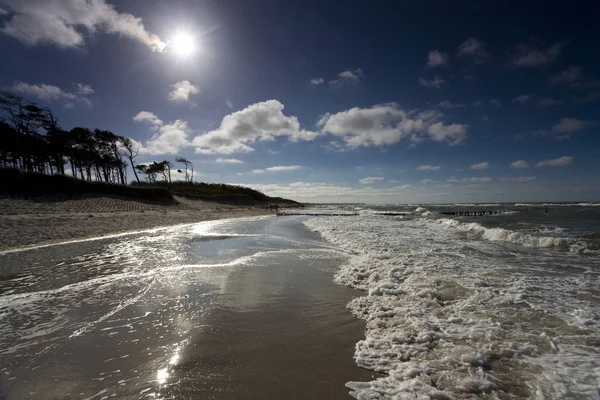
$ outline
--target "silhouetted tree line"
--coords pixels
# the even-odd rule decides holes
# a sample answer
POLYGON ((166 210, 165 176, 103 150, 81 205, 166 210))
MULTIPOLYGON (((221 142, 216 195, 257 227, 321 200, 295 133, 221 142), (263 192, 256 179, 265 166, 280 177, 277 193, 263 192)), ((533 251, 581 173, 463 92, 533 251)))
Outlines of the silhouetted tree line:
MULTIPOLYGON (((49 107, 42 107, 15 94, 7 92, 0 92, 0 166, 17 168, 25 171, 56 175, 65 175, 65 171, 70 169, 73 176, 84 180, 127 184, 127 161, 129 161, 137 182, 141 182, 137 173, 146 174, 147 182, 154 183, 161 178, 166 182, 171 182, 172 163, 167 160, 146 165, 136 165, 135 160, 139 151, 132 140, 107 130, 78 127, 68 130, 61 128, 49 107)), ((176 160, 185 165, 185 182, 191 182, 193 178, 193 165, 187 160, 181 157, 176 160), (187 172, 191 167, 191 175, 187 172)))

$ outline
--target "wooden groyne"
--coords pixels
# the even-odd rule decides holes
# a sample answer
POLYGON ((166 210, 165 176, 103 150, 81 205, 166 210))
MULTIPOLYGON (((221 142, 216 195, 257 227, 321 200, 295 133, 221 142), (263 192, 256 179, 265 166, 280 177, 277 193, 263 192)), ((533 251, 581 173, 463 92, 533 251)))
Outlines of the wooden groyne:
POLYGON ((360 215, 357 213, 329 213, 307 212, 277 212, 276 215, 279 216, 355 216, 360 215))
POLYGON ((501 211, 493 211, 489 210, 487 211, 459 211, 445 212, 441 212, 439 213, 443 215, 458 216, 478 216, 495 215, 500 214, 503 212, 501 211))

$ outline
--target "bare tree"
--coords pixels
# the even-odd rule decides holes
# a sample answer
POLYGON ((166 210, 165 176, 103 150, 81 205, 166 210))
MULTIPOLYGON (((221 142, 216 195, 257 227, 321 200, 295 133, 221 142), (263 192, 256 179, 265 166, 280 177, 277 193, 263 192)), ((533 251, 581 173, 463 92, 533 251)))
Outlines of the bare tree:
MULTIPOLYGON (((176 157, 176 162, 181 163, 183 163, 185 167, 185 182, 187 182, 191 181, 190 177, 188 173, 188 167, 192 165, 190 161, 183 157, 178 157, 177 159, 176 157)), ((193 174, 193 165, 192 167, 192 176, 193 174)), ((178 172, 181 172, 181 170, 178 170, 178 172)))
POLYGON ((129 160, 134 173, 136 179, 139 184, 140 180, 137 174, 136 170, 140 170, 134 165, 134 160, 137 156, 139 152, 139 149, 130 138, 124 138, 121 143, 124 151, 123 151, 125 155, 129 160))

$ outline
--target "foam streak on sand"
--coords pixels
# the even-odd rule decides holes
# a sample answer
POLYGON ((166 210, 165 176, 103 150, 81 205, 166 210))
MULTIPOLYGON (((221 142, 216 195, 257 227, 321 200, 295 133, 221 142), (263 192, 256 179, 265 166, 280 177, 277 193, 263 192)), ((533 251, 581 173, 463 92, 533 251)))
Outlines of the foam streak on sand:
MULTIPOLYGON (((369 382, 351 382, 347 384, 357 399, 428 399, 475 398, 490 399, 547 398, 589 399, 596 395, 600 381, 600 314, 597 310, 599 271, 589 267, 589 261, 574 253, 544 253, 540 250, 509 250, 492 241, 470 239, 448 222, 420 218, 409 220, 364 214, 353 219, 332 217, 310 219, 304 223, 331 242, 354 254, 336 275, 336 282, 366 291, 368 295, 353 300, 348 306, 355 315, 366 321, 366 338, 356 345, 355 359, 358 365, 382 373, 382 378, 369 382)), ((546 243, 535 243, 541 248, 546 243)))

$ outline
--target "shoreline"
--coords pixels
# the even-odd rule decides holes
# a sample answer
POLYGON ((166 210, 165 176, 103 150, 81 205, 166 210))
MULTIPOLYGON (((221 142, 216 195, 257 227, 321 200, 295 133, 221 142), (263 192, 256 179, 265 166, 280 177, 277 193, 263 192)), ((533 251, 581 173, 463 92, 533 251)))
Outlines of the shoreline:
POLYGON ((273 214, 260 207, 227 205, 183 198, 177 198, 174 204, 148 203, 114 197, 84 197, 79 199, 47 200, 40 201, 8 198, 0 198, 0 252, 23 249, 41 245, 50 245, 65 241, 76 240, 131 232, 175 225, 230 218, 248 217, 273 214))

